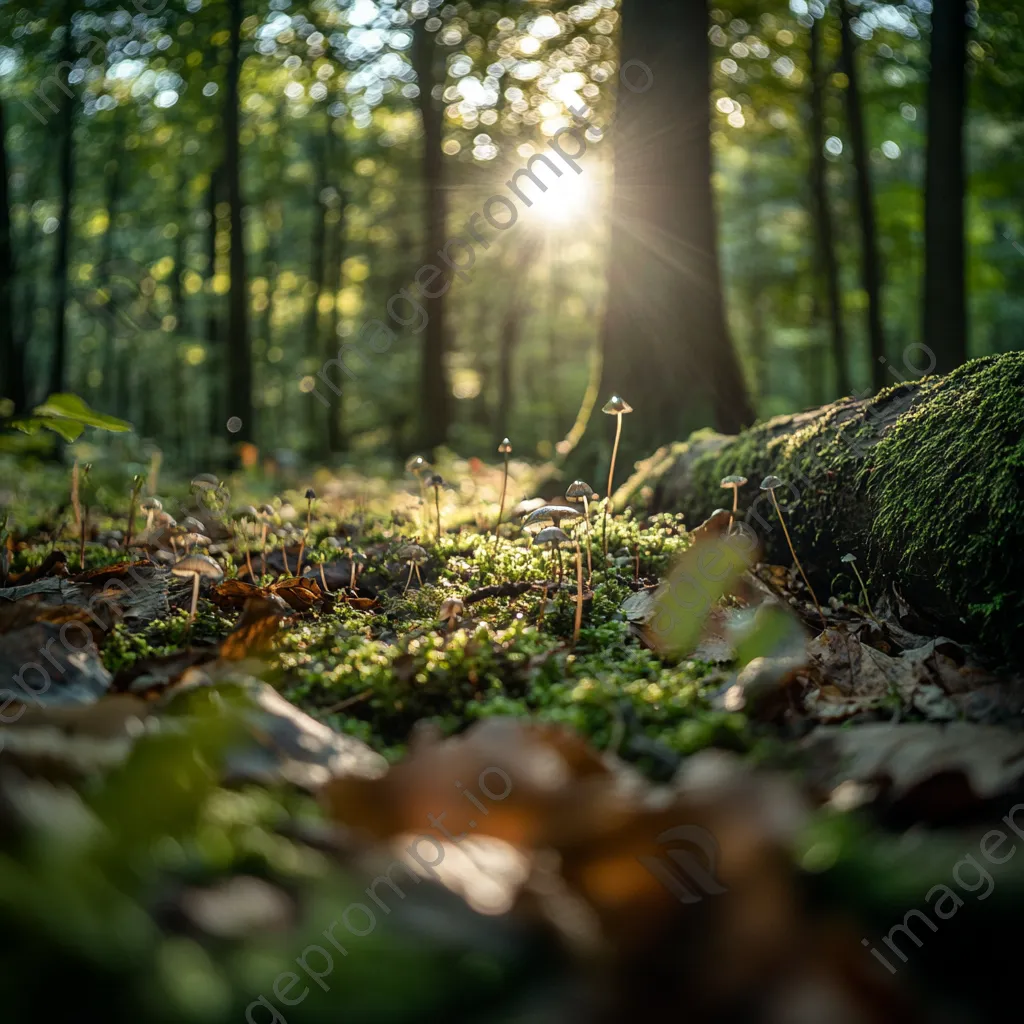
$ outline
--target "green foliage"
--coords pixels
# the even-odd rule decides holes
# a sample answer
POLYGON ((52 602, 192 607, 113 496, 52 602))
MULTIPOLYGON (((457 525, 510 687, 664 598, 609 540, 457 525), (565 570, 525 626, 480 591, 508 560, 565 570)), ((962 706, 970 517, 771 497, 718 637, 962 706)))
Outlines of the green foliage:
POLYGON ((84 400, 74 394, 53 394, 42 404, 34 408, 32 415, 27 417, 12 417, 0 425, 16 429, 26 434, 33 435, 44 429, 57 433, 65 441, 72 442, 78 439, 87 426, 102 430, 119 433, 131 430, 131 424, 112 416, 99 413, 91 409, 84 400))

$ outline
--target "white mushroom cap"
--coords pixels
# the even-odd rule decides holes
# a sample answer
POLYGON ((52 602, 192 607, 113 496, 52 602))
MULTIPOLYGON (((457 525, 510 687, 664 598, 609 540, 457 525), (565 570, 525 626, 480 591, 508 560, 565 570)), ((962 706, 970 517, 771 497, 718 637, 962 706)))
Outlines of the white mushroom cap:
POLYGON ((555 547, 564 543, 571 543, 571 538, 562 530, 558 527, 552 526, 544 529, 539 532, 534 539, 534 543, 548 545, 555 547))
POLYGON ((217 562, 205 555, 199 554, 191 554, 181 559, 171 567, 171 572, 176 575, 186 577, 196 575, 204 576, 213 579, 222 579, 224 574, 217 562))

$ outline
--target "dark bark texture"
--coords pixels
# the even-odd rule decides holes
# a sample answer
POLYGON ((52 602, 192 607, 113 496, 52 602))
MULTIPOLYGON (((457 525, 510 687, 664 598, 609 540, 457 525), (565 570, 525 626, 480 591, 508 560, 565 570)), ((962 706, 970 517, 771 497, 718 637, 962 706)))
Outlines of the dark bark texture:
POLYGON ((668 437, 680 435, 704 421, 731 432, 753 421, 753 411, 726 324, 719 265, 716 218, 711 185, 709 20, 707 4, 695 0, 650 0, 622 5, 622 63, 614 137, 615 157, 607 311, 603 333, 603 393, 619 392, 635 409, 623 432, 622 464, 668 437))
POLYGON ((928 90, 928 116, 925 183, 925 252, 923 324, 923 342, 933 351, 937 372, 947 372, 967 360, 967 329, 965 267, 964 207, 966 180, 963 142, 966 93, 967 4, 961 0, 936 0, 932 13, 931 62, 928 90))

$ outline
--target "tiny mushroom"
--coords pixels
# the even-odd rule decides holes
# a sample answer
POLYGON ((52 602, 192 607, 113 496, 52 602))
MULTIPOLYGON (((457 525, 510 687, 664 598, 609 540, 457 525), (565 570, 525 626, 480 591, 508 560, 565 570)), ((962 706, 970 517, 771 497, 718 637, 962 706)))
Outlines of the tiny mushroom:
POLYGON ((250 505, 237 508, 231 517, 242 524, 242 533, 245 544, 245 556, 250 579, 254 581, 255 576, 251 561, 250 538, 247 533, 247 527, 251 523, 254 530, 258 517, 257 509, 250 505))
POLYGON ((769 493, 772 503, 779 518, 787 544, 799 572, 811 596, 823 627, 827 629, 827 622, 816 595, 810 583, 802 565, 797 555, 784 518, 775 494, 775 489, 782 486, 783 482, 780 477, 773 475, 768 475, 761 482, 760 489, 769 493))
POLYGON ((509 438, 506 436, 498 446, 498 453, 504 457, 504 464, 503 479, 500 499, 499 504, 499 511, 495 531, 496 544, 497 544, 504 506, 507 488, 509 461, 509 457, 512 451, 512 446, 509 438))
POLYGON ((426 550, 419 544, 406 544, 398 552, 399 557, 409 565, 409 575, 405 586, 403 590, 403 594, 408 590, 414 571, 421 586, 423 582, 419 569, 419 565, 427 561, 429 556, 426 550))
POLYGON ((856 564, 856 556, 850 552, 842 556, 841 561, 846 564, 850 565, 860 585, 865 607, 868 612, 869 616, 877 622, 870 601, 865 582, 856 564))
POLYGON ((558 583, 560 586, 562 579, 562 563, 560 549, 562 544, 571 544, 573 540, 558 526, 551 526, 545 528, 538 533, 534 539, 534 544, 550 547, 557 557, 558 573, 558 583))
POLYGON ((216 580, 222 579, 224 574, 217 562, 205 555, 199 554, 189 554, 172 565, 171 570, 172 574, 183 577, 192 577, 193 583, 191 607, 188 620, 190 627, 195 616, 199 590, 199 583, 201 576, 216 580))
POLYGON ((746 478, 741 475, 729 475, 720 480, 720 486, 724 489, 732 489, 733 493, 732 514, 729 524, 729 532, 731 533, 733 523, 738 507, 738 490, 748 482, 746 478))
POLYGON ((150 497, 143 500, 138 507, 147 514, 146 529, 149 530, 152 526, 154 515, 157 512, 162 511, 163 506, 159 499, 155 497, 150 497))
POLYGON ((591 538, 589 522, 589 501, 594 495, 593 488, 583 480, 575 480, 566 491, 567 500, 573 502, 582 502, 584 509, 584 521, 587 540, 587 558, 588 586, 592 576, 591 547, 591 538))
POLYGON ((441 538, 441 518, 439 502, 439 491, 444 485, 444 479, 440 474, 434 473, 430 473, 425 480, 426 486, 434 488, 435 499, 437 542, 440 546, 441 538))
POLYGON ((556 527, 560 527, 563 520, 580 518, 582 514, 579 509, 566 505, 544 505, 528 514, 523 523, 524 527, 543 522, 550 522, 556 527))
POLYGON ((455 624, 465 611, 465 607, 464 603, 460 598, 454 597, 449 597, 443 601, 439 610, 439 619, 443 621, 447 624, 447 631, 450 632, 454 629, 455 624))
POLYGON ((605 561, 607 563, 608 548, 607 533, 608 518, 612 502, 612 489, 617 451, 621 437, 622 421, 622 416, 633 412, 632 407, 618 395, 613 395, 602 408, 603 413, 616 416, 616 430, 608 477, 605 511, 603 523, 603 549, 605 561))
POLYGON ((266 574, 266 544, 270 522, 275 515, 275 509, 270 504, 261 504, 257 510, 258 517, 263 521, 262 525, 261 546, 261 573, 266 574))

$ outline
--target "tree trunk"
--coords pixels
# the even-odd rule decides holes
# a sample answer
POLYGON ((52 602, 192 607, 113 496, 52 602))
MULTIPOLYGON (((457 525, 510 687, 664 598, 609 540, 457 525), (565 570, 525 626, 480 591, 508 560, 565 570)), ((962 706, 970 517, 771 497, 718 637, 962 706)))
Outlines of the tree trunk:
POLYGON ((205 339, 207 343, 207 364, 205 376, 208 390, 208 420, 207 429, 208 439, 220 436, 224 426, 224 405, 223 401, 224 383, 221 372, 221 366, 223 362, 219 312, 219 299, 214 289, 216 273, 218 224, 217 209, 222 179, 222 167, 217 167, 211 173, 207 199, 208 226, 206 279, 204 284, 205 300, 205 339))
MULTIPOLYGON (((344 286, 343 269, 346 235, 345 220, 347 203, 344 191, 339 187, 339 215, 335 229, 331 234, 331 256, 327 279, 332 292, 332 303, 328 334, 325 343, 325 360, 336 357, 339 340, 338 330, 339 320, 338 296, 344 286)), ((328 451, 333 454, 345 451, 348 444, 344 426, 344 379, 339 379, 337 385, 342 392, 335 396, 326 410, 328 451)))
POLYGON ((176 339, 187 333, 186 324, 186 303, 183 282, 186 255, 187 227, 189 216, 187 197, 187 174, 182 167, 178 172, 176 191, 176 217, 177 229, 173 251, 174 269, 170 284, 172 307, 177 326, 168 344, 174 394, 171 400, 173 404, 170 433, 173 438, 178 454, 184 459, 187 453, 191 428, 191 419, 186 367, 176 339))
POLYGON ((28 401, 22 349, 15 332, 14 298, 16 271, 11 232, 9 184, 9 170, 7 161, 4 101, 0 100, 0 371, 3 375, 0 393, 13 403, 15 413, 20 414, 27 410, 28 401))
MULTIPOLYGON (((319 301, 325 286, 328 207, 325 202, 324 192, 328 185, 330 118, 325 114, 327 121, 327 132, 324 138, 311 140, 310 153, 311 161, 315 169, 312 227, 310 250, 309 280, 314 287, 306 312, 304 353, 314 372, 321 350, 319 301)), ((313 458, 322 453, 324 447, 319 428, 320 420, 319 411, 322 407, 318 401, 306 401, 304 405, 307 437, 307 451, 313 458)))
POLYGON ((852 391, 848 365, 847 349, 832 218, 827 186, 827 163, 824 150, 825 138, 824 120, 825 74, 822 65, 822 22, 815 17, 810 28, 810 101, 811 189, 816 232, 818 270, 823 281, 827 298, 833 363, 835 370, 836 395, 849 395, 852 391))
MULTIPOLYGON (((111 151, 112 156, 105 169, 106 184, 105 201, 107 219, 100 245, 100 263, 97 269, 97 283, 101 291, 105 293, 108 306, 112 301, 109 290, 115 254, 115 222, 118 214, 123 184, 123 125, 121 112, 115 111, 112 129, 111 151)), ((122 415, 127 397, 127 385, 118 386, 124 374, 123 363, 117 351, 117 340, 115 312, 109 308, 106 315, 102 317, 103 328, 103 387, 112 411, 117 415, 122 415)))
POLYGON ((240 441, 254 441, 255 429, 252 399, 252 359, 248 320, 249 300, 243 220, 243 200, 241 184, 240 121, 241 26, 244 16, 244 0, 229 0, 230 28, 230 47, 226 81, 224 117, 225 145, 225 172, 230 221, 230 281, 226 359, 227 418, 240 420, 239 429, 231 436, 240 441))
POLYGON ((868 400, 844 399, 814 411, 773 419, 735 437, 703 434, 662 449, 641 466, 615 497, 619 507, 641 495, 649 511, 682 511, 692 528, 724 502, 720 479, 738 473, 750 480, 739 492, 743 517, 765 546, 767 560, 789 565, 791 559, 769 496, 758 488, 765 474, 777 474, 783 482, 776 492, 800 559, 826 599, 829 581, 842 571, 841 556, 853 552, 872 592, 891 592, 913 609, 921 623, 914 632, 930 631, 977 641, 998 657, 1024 662, 1019 632, 1024 616, 1024 523, 1018 513, 1024 502, 1024 402, 1024 353, 1016 352, 970 361, 946 376, 929 376, 868 400))
POLYGON ((937 372, 948 372, 967 359, 967 325, 965 283, 965 242, 964 231, 965 167, 963 142, 966 95, 967 4, 962 0, 935 0, 931 21, 931 68, 928 87, 928 112, 925 186, 924 241, 925 254, 922 339, 934 355, 937 372))
POLYGON ((603 329, 603 393, 620 392, 636 409, 623 433, 623 452, 634 453, 709 421, 728 431, 752 422, 754 414, 726 322, 720 276, 716 218, 711 184, 709 19, 707 5, 696 0, 651 0, 622 5, 622 59, 624 70, 618 92, 607 312, 603 329))
MULTIPOLYGON (((63 392, 66 386, 67 334, 66 317, 69 283, 68 279, 74 173, 74 134, 77 93, 71 89, 71 94, 60 99, 60 136, 58 162, 60 197, 59 222, 53 271, 54 331, 49 383, 49 393, 63 392)), ((60 55, 61 64, 70 65, 74 59, 74 50, 71 17, 73 7, 69 2, 66 6, 65 33, 60 55)))
POLYGON ((867 322, 873 389, 880 390, 890 383, 885 372, 886 348, 881 309, 881 276, 877 243, 877 235, 868 152, 860 92, 855 43, 850 24, 850 12, 847 0, 839 0, 842 65, 848 80, 845 96, 856 185, 856 194, 861 233, 861 278, 867 301, 867 322))
MULTIPOLYGON (((498 393, 495 423, 495 436, 500 437, 510 436, 512 431, 513 389, 512 358, 521 337, 521 326, 529 310, 529 303, 524 301, 525 279, 537 253, 537 242, 524 242, 518 257, 510 266, 506 278, 509 283, 505 313, 500 329, 497 372, 498 380, 498 393)), ((532 393, 533 389, 528 386, 527 390, 532 393)))
MULTIPOLYGON (((437 264, 437 252, 445 245, 446 202, 442 145, 442 108, 432 95, 437 81, 435 36, 426 29, 424 19, 415 21, 412 59, 419 87, 419 105, 423 126, 424 250, 426 263, 437 264)), ((423 331, 421 365, 421 447, 433 449, 446 443, 450 424, 450 403, 446 369, 446 332, 444 295, 422 299, 429 320, 423 331)), ((448 278, 446 274, 434 282, 432 289, 436 293, 448 278)))

